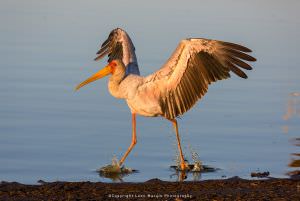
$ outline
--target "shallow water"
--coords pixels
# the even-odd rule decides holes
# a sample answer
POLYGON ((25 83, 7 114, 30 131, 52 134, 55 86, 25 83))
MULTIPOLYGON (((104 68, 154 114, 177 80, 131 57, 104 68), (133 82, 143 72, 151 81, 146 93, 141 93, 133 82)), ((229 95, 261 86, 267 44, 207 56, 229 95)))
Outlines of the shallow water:
MULTIPOLYGON (((236 77, 211 85, 207 94, 196 106, 179 120, 179 127, 185 153, 191 161, 190 149, 196 151, 204 164, 221 169, 217 172, 198 175, 197 179, 216 179, 234 176, 249 178, 252 171, 269 171, 273 177, 287 177, 286 173, 297 169, 292 162, 299 160, 299 148, 295 139, 299 138, 300 122, 300 97, 290 93, 300 92, 300 73, 299 50, 300 18, 298 10, 300 3, 292 0, 279 2, 267 1, 253 1, 249 2, 226 0, 216 2, 208 1, 192 1, 187 4, 182 1, 154 1, 148 2, 132 1, 125 3, 90 1, 59 1, 43 2, 35 0, 23 1, 0 1, 0 70, 0 180, 35 183, 40 179, 47 181, 63 180, 68 181, 112 181, 98 176, 96 169, 110 163, 115 154, 119 159, 130 144, 131 136, 130 113, 124 101, 115 99, 108 93, 106 84, 107 78, 96 82, 75 93, 74 87, 105 64, 105 62, 92 62, 101 42, 105 40, 110 30, 118 26, 128 31, 136 47, 141 73, 145 75, 157 70, 169 56, 176 46, 180 39, 187 37, 203 37, 224 40, 243 44, 254 50, 253 55, 259 60, 253 65, 254 70, 248 73, 249 79, 243 80, 236 77)), ((174 165, 176 156, 176 140, 170 123, 162 118, 137 117, 138 143, 126 162, 127 166, 140 171, 122 179, 126 181, 145 181, 152 178, 174 181, 178 179, 169 166, 174 165)), ((194 179, 190 174, 188 180, 194 179)))

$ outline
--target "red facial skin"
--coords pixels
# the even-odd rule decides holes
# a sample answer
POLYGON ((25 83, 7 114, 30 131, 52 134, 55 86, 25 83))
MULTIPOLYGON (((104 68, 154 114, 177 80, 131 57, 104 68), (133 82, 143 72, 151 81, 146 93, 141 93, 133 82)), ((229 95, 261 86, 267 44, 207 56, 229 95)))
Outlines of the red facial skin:
POLYGON ((109 65, 111 68, 111 72, 113 75, 116 68, 117 65, 115 61, 111 61, 109 64, 109 65))

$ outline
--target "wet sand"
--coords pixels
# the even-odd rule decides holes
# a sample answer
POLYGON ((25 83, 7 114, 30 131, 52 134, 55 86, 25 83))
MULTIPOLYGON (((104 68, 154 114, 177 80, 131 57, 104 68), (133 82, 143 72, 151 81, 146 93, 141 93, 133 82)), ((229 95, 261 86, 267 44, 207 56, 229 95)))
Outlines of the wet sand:
POLYGON ((2 182, 0 185, 0 200, 18 200, 22 201, 31 200, 179 200, 266 200, 300 200, 300 182, 299 178, 289 179, 278 179, 272 178, 261 180, 245 180, 237 177, 221 180, 211 180, 192 182, 193 181, 181 182, 167 182, 156 179, 154 179, 141 183, 123 183, 81 182, 53 182, 49 183, 45 182, 39 185, 26 185, 14 182, 2 182))

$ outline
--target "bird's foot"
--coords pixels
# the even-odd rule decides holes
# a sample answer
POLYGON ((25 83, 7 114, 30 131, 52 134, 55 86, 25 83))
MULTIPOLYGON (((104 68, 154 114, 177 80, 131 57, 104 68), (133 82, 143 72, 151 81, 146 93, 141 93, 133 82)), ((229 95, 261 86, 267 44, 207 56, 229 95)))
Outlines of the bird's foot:
POLYGON ((107 165, 101 168, 100 168, 99 172, 103 173, 104 174, 129 174, 135 172, 137 172, 138 171, 131 168, 125 167, 122 163, 118 161, 116 157, 113 157, 112 162, 112 164, 107 165))
POLYGON ((117 174, 122 172, 122 168, 116 156, 115 155, 112 159, 112 163, 101 168, 99 171, 105 173, 117 174))
POLYGON ((202 165, 201 161, 197 161, 193 164, 187 163, 189 162, 185 160, 185 161, 180 163, 179 165, 178 163, 177 170, 189 172, 189 171, 194 172, 200 172, 204 170, 204 166, 202 165))
POLYGON ((122 168, 118 165, 120 164, 111 164, 107 165, 101 168, 99 171, 105 173, 120 173, 122 172, 122 168))
POLYGON ((180 164, 180 170, 183 171, 189 171, 190 169, 190 167, 187 161, 182 161, 180 164))
POLYGON ((123 181, 123 178, 128 175, 134 173, 138 172, 139 171, 129 168, 123 166, 118 163, 112 163, 114 164, 110 164, 103 167, 98 170, 99 175, 102 177, 108 178, 112 180, 113 181, 123 181))

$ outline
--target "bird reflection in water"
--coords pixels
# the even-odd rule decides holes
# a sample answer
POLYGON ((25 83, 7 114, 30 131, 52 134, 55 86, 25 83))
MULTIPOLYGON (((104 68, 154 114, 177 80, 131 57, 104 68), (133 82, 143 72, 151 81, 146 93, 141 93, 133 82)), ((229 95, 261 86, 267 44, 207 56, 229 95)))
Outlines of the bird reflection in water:
POLYGON ((289 98, 287 106, 287 111, 285 115, 284 114, 283 119, 287 121, 288 120, 292 118, 292 117, 296 117, 296 116, 300 117, 300 92, 294 92, 289 94, 289 98))
MULTIPOLYGON (((285 115, 283 116, 283 120, 285 120, 286 124, 282 127, 283 131, 285 134, 289 133, 289 128, 288 121, 295 118, 299 118, 300 116, 300 92, 294 92, 289 94, 289 98, 287 106, 287 111, 285 115)), ((300 153, 291 153, 292 158, 290 163, 287 165, 291 168, 293 168, 293 170, 288 172, 287 174, 292 177, 300 177, 300 153)), ((291 139, 292 143, 292 144, 299 147, 300 145, 300 139, 299 137, 291 139)))
MULTIPOLYGON (((295 177, 300 178, 300 153, 294 153, 290 154, 292 155, 292 161, 287 165, 292 168, 296 170, 293 170, 287 173, 287 174, 293 178, 295 177)), ((300 147, 300 138, 295 138, 292 140, 294 145, 300 147)))
POLYGON ((170 176, 171 180, 175 176, 177 181, 182 181, 186 180, 190 175, 193 179, 193 181, 198 181, 201 179, 201 175, 204 173, 214 172, 218 170, 217 168, 209 167, 211 166, 201 165, 201 169, 199 169, 200 165, 201 164, 194 163, 196 164, 189 164, 189 170, 183 171, 177 166, 171 166, 170 168, 173 170, 175 170, 175 173, 171 175, 170 176))

